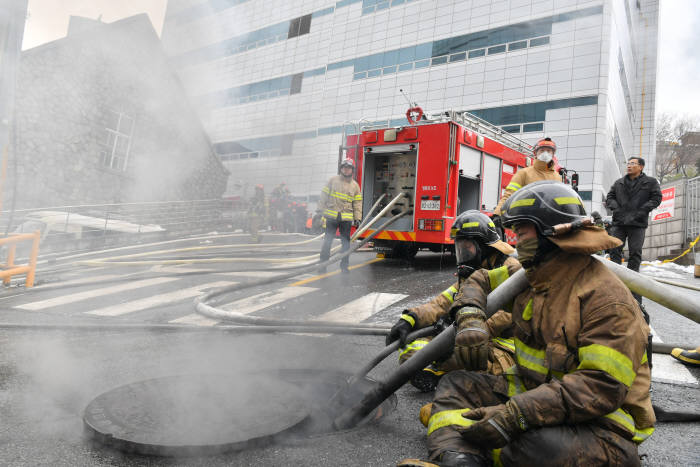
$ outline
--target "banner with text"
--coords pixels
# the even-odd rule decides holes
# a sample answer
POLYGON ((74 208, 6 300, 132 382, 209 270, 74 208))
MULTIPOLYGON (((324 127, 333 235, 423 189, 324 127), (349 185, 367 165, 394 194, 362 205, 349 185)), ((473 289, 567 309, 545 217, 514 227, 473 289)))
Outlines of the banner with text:
POLYGON ((675 194, 675 187, 671 187, 662 190, 662 200, 660 204, 657 208, 652 211, 652 221, 656 221, 671 218, 674 216, 675 194))

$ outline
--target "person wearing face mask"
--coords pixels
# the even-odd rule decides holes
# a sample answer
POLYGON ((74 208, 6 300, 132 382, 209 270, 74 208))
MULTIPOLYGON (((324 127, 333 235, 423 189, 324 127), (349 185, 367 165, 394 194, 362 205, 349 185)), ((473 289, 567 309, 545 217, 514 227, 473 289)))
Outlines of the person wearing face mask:
POLYGON ((519 169, 506 187, 503 195, 494 211, 494 216, 502 216, 502 206, 510 196, 518 190, 534 182, 544 180, 562 181, 561 175, 554 168, 555 163, 553 159, 556 152, 556 144, 551 138, 547 137, 538 141, 533 148, 533 152, 535 159, 532 166, 519 169))
MULTIPOLYGON (((409 343, 404 347, 407 334, 415 330, 431 326, 439 320, 446 317, 461 283, 467 279, 474 271, 483 268, 487 270, 493 284, 501 283, 520 268, 518 261, 510 256, 515 250, 509 245, 501 240, 492 221, 485 215, 477 210, 470 210, 458 215, 449 234, 455 242, 455 254, 457 265, 457 281, 429 302, 403 311, 399 320, 392 328, 386 340, 386 346, 396 340, 400 341, 399 363, 405 362, 420 349, 429 343, 430 338, 421 338, 409 343)), ((505 338, 497 338, 491 347, 487 345, 490 337, 501 335, 503 330, 510 326, 510 314, 500 310, 479 328, 463 332, 456 342, 455 352, 445 361, 432 364, 411 378, 410 383, 424 393, 434 390, 441 376, 447 371, 460 368, 480 370, 487 370, 493 373, 500 373, 513 364, 513 343, 505 338)))
MULTIPOLYGON (((340 174, 331 178, 323 188, 320 197, 318 208, 326 222, 324 239, 320 255, 320 262, 327 261, 330 257, 331 245, 337 231, 339 231, 342 244, 341 252, 346 252, 350 245, 350 233, 352 225, 359 226, 362 216, 362 195, 359 185, 353 178, 355 163, 350 159, 344 159, 340 165, 340 174)), ((341 273, 349 273, 349 259, 346 255, 340 262, 341 273)), ((323 266, 319 268, 319 273, 325 273, 327 269, 323 266)))
MULTIPOLYGON (((650 330, 629 290, 607 267, 591 256, 592 252, 619 246, 621 242, 596 225, 572 229, 570 224, 585 218, 582 199, 566 184, 542 180, 519 190, 504 205, 502 222, 516 233, 518 251, 529 285, 514 299, 512 313, 515 365, 501 375, 458 370, 444 376, 437 387, 428 424, 428 448, 432 465, 448 466, 525 465, 640 465, 637 446, 653 433, 655 420, 650 397, 650 369, 647 356, 647 339, 650 330)), ((461 286, 450 311, 451 315, 470 314, 474 321, 485 321, 486 296, 492 288, 488 274, 482 270, 474 272, 461 286)), ((398 465, 431 465, 415 462, 398 465)))

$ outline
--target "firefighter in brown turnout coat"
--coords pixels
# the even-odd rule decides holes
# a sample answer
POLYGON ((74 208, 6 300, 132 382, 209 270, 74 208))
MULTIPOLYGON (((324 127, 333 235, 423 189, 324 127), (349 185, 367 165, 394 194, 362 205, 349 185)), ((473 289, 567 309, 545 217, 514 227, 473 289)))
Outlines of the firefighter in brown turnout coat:
MULTIPOLYGON (((581 200, 571 188, 560 183, 544 181, 525 186, 510 197, 504 207, 504 224, 513 228, 518 239, 517 250, 530 285, 515 298, 512 313, 516 364, 501 376, 460 370, 445 374, 437 388, 428 425, 428 447, 431 461, 441 466, 484 465, 552 466, 571 465, 639 465, 637 445, 652 434, 655 420, 650 398, 650 371, 646 351, 649 329, 636 302, 627 287, 590 253, 617 246, 621 243, 598 227, 585 227, 554 235, 554 226, 575 222, 585 216, 581 200)), ((458 323, 468 322, 471 331, 486 327, 484 309, 491 287, 487 271, 474 272, 462 286, 450 311, 458 323)), ((401 465, 429 465, 405 461, 401 465)))
MULTIPOLYGON (((403 363, 430 341, 429 337, 417 339, 404 347, 406 335, 415 330, 431 326, 441 319, 447 318, 460 284, 468 278, 476 269, 483 268, 487 270, 489 279, 494 286, 501 283, 522 267, 515 258, 508 256, 514 253, 514 248, 501 240, 491 219, 477 210, 469 210, 457 216, 450 233, 455 242, 455 253, 457 258, 458 280, 452 285, 427 303, 403 311, 402 315, 387 337, 387 345, 398 339, 402 347, 399 353, 399 362, 403 363)), ((499 337, 504 329, 510 326, 510 314, 500 310, 487 321, 489 332, 494 338, 492 348, 484 346, 474 352, 473 361, 457 360, 457 353, 444 361, 433 364, 411 378, 410 383, 423 392, 433 391, 442 375, 446 372, 456 369, 488 370, 493 373, 499 373, 513 365, 514 346, 511 339, 499 337)))

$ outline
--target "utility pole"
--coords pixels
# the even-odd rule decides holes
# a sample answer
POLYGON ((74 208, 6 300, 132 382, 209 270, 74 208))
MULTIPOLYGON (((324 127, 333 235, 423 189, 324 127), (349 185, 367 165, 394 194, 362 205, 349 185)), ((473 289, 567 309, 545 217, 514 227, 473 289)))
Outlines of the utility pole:
POLYGON ((20 57, 28 0, 0 0, 0 158, 0 210, 2 209, 3 195, 5 187, 7 167, 10 154, 10 142, 14 109, 16 78, 20 57))

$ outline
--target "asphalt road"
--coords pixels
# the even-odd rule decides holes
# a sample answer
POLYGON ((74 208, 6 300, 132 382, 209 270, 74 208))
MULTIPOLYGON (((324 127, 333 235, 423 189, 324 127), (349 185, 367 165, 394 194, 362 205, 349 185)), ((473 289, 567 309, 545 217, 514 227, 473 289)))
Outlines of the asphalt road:
MULTIPOLYGON (((402 458, 425 456, 425 429, 418 420, 418 409, 431 398, 407 385, 398 391, 398 407, 375 423, 349 432, 326 434, 213 457, 170 459, 122 453, 88 442, 83 434, 82 413, 94 397, 118 386, 145 379, 164 376, 220 373, 236 375, 244 391, 248 375, 265 370, 306 369, 354 372, 383 348, 383 337, 300 334, 239 335, 216 330, 219 322, 194 314, 192 301, 203 289, 269 277, 271 283, 243 290, 229 296, 222 307, 258 316, 392 324, 403 309, 428 300, 452 284, 454 265, 449 256, 421 252, 412 264, 396 260, 376 261, 373 252, 358 252, 351 257, 352 274, 342 276, 333 265, 324 276, 308 273, 283 282, 273 280, 294 257, 312 255, 318 251, 318 241, 303 243, 308 237, 267 235, 261 247, 227 247, 246 243, 246 236, 196 239, 68 258, 58 256, 38 274, 38 287, 29 291, 13 286, 0 293, 0 349, 0 399, 2 406, 0 456, 4 465, 311 465, 393 465, 402 458), (8 325, 89 324, 137 324, 130 330, 104 328, 100 330, 13 328, 8 325), (149 324, 190 323, 201 326, 201 333, 147 330, 149 324), (89 267, 75 262, 143 253, 150 255, 109 260, 133 262, 130 266, 96 263, 89 267), (220 249, 173 251, 166 250, 219 245, 220 249), (221 259, 221 263, 201 262, 213 256, 221 259), (171 260, 190 259, 188 264, 171 264, 171 260), (165 264, 134 264, 157 259, 165 264), (274 247, 270 244, 298 243, 274 247)), ((659 423, 653 436, 640 446, 644 466, 700 465, 700 423, 659 423)), ((668 410, 699 410, 699 372, 671 361, 669 357, 658 357, 659 372, 653 383, 653 401, 668 410)), ((654 303, 646 303, 656 335, 665 342, 700 344, 700 326, 654 303)), ((379 379, 397 364, 392 355, 370 374, 379 379)), ((674 288, 699 304, 700 292, 674 288)), ((684 283, 700 284, 690 274, 676 273, 684 283)))

